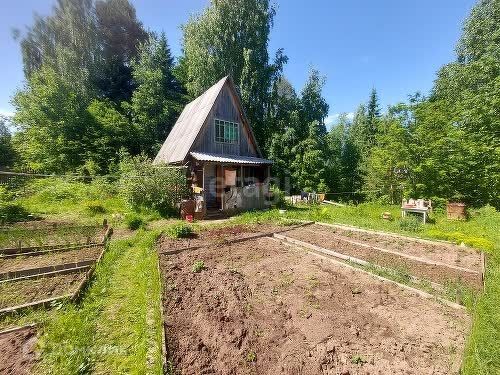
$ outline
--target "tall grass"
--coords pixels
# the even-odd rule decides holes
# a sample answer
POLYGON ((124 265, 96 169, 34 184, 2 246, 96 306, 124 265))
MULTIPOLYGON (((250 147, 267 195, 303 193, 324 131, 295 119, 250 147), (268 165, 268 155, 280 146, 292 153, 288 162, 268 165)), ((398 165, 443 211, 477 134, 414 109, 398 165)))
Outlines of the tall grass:
POLYGON ((118 184, 104 179, 95 179, 89 183, 78 181, 72 181, 65 178, 46 178, 30 182, 19 191, 14 201, 36 216, 52 219, 90 224, 101 223, 105 218, 114 226, 125 226, 125 217, 131 214, 140 215, 144 222, 160 219, 159 213, 153 210, 141 209, 136 211, 127 203, 119 192, 118 184))

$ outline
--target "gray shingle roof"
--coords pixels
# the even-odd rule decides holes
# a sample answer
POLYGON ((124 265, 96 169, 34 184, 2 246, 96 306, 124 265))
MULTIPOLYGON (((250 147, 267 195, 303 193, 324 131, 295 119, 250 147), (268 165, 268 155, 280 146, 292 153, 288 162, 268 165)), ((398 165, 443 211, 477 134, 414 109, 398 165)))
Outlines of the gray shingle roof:
POLYGON ((200 161, 204 161, 226 163, 231 164, 254 165, 269 165, 274 163, 270 160, 261 158, 245 156, 226 155, 222 155, 210 153, 190 152, 190 155, 195 159, 200 161))
POLYGON ((185 107, 173 128, 162 146, 153 163, 155 164, 162 163, 174 163, 184 161, 188 153, 212 108, 223 86, 230 77, 226 76, 219 81, 185 107))

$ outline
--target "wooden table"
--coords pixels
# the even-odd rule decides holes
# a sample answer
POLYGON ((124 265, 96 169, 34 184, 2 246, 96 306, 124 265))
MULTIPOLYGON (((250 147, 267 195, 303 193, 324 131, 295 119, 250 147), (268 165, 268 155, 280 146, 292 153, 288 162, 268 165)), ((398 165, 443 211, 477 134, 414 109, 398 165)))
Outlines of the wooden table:
POLYGON ((406 213, 409 212, 413 212, 421 214, 423 214, 423 222, 425 225, 428 215, 429 208, 427 207, 423 207, 403 206, 401 207, 402 211, 402 217, 406 217, 406 213))

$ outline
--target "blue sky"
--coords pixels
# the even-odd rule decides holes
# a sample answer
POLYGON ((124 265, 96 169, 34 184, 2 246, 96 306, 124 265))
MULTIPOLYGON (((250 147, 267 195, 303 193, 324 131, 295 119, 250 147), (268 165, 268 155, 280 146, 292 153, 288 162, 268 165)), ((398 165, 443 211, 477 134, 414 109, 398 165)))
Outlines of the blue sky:
MULTIPOLYGON (((306 80, 310 67, 318 68, 327 78, 324 95, 330 106, 330 121, 340 112, 353 112, 360 103, 366 101, 372 87, 377 88, 382 107, 406 100, 408 94, 418 91, 426 93, 431 88, 436 72, 440 66, 454 59, 454 47, 460 35, 462 24, 474 4, 475 0, 421 0, 417 1, 383 0, 378 1, 362 0, 277 0, 278 10, 270 40, 270 51, 271 57, 277 48, 283 47, 290 60, 285 69, 286 76, 299 92, 306 80)), ((0 44, 2 55, 0 62, 0 112, 13 112, 9 102, 14 90, 22 86, 23 78, 20 52, 17 43, 12 40, 11 31, 14 27, 22 29, 32 22, 33 12, 48 14, 55 0, 17 0, 3 2, 0 6, 0 44)), ((174 54, 178 57, 181 47, 181 34, 180 25, 186 22, 191 14, 198 12, 208 4, 208 0, 133 0, 139 18, 150 30, 165 31, 174 54)))

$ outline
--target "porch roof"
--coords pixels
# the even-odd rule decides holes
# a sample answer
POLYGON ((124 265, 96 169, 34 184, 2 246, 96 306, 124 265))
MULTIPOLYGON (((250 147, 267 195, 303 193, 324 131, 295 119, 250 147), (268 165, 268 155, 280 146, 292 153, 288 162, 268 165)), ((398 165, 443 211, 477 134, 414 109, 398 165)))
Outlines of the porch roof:
POLYGON ((190 152, 190 155, 195 159, 199 161, 214 162, 231 164, 252 165, 269 165, 274 163, 270 160, 261 158, 245 156, 234 155, 220 154, 204 153, 196 152, 190 152))

